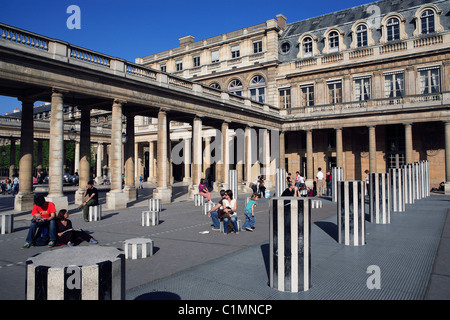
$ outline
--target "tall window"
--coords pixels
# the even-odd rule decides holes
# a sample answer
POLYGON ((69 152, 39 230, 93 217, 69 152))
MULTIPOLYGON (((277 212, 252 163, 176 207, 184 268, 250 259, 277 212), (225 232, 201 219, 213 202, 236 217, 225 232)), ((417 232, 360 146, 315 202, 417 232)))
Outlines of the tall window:
POLYGON ((228 87, 228 91, 233 94, 240 96, 242 96, 242 84, 240 80, 236 79, 235 79, 231 81, 228 87))
POLYGON ((290 88, 285 88, 287 89, 279 89, 279 106, 280 108, 284 108, 286 109, 291 107, 291 92, 290 88))
POLYGON ((302 106, 314 106, 314 85, 310 84, 312 85, 307 85, 301 86, 302 96, 302 106))
POLYGON ((195 56, 194 58, 193 56, 193 61, 194 67, 199 67, 200 65, 200 56, 195 56))
POLYGON ((339 35, 337 31, 331 31, 329 35, 329 52, 338 52, 339 50, 339 35))
POLYGON ((219 62, 219 51, 217 50, 213 51, 211 53, 211 61, 212 63, 216 63, 219 62))
POLYGON ((231 47, 231 54, 232 58, 236 58, 240 57, 240 45, 236 45, 231 47))
POLYGON ((310 57, 312 56, 313 48, 313 42, 311 37, 307 37, 303 40, 302 44, 303 48, 303 57, 310 57))
POLYGON ((166 64, 162 64, 161 66, 160 64, 160 69, 162 72, 166 72, 167 68, 166 70, 166 64))
POLYGON ((434 33, 435 31, 435 21, 434 12, 431 10, 425 10, 421 15, 420 17, 421 29, 422 34, 427 34, 434 33))
POLYGON ((338 104, 342 103, 342 84, 341 80, 336 80, 338 81, 333 81, 327 82, 328 88, 328 97, 329 95, 328 103, 331 104, 338 104))
POLYGON ((255 101, 257 101, 263 103, 265 102, 265 85, 266 85, 264 77, 260 76, 256 76, 252 78, 252 79, 249 86, 250 90, 250 98, 255 101))
POLYGON ((440 71, 439 67, 433 67, 435 68, 429 67, 431 68, 427 68, 419 70, 420 76, 420 93, 423 94, 437 93, 440 92, 440 71))
POLYGON ((385 98, 389 98, 400 97, 404 96, 404 75, 403 70, 402 72, 388 73, 384 74, 384 94, 385 98))
POLYGON ((182 71, 183 69, 183 65, 182 60, 178 60, 177 62, 176 60, 176 71, 182 71))
POLYGON ((253 53, 261 53, 263 51, 262 48, 262 40, 258 40, 253 42, 253 53))
POLYGON ((354 92, 355 100, 358 101, 368 100, 371 99, 371 78, 369 77, 365 77, 361 78, 355 78, 354 81, 354 92))
POLYGON ((361 24, 361 25, 358 26, 356 30, 357 43, 357 47, 364 47, 368 45, 368 31, 366 25, 361 24))
POLYGON ((400 38, 400 24, 399 19, 395 18, 392 18, 388 20, 386 25, 387 37, 387 41, 392 41, 401 39, 400 38))

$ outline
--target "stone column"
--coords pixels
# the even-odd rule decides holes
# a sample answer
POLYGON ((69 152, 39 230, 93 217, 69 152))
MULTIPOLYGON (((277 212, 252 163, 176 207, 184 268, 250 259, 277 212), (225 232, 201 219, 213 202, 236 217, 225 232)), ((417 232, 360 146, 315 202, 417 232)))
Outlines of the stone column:
POLYGON ((184 145, 184 156, 183 154, 184 162, 184 175, 183 182, 190 184, 192 182, 191 167, 191 149, 192 147, 191 140, 190 138, 188 139, 183 139, 184 145))
POLYGON ((228 129, 229 125, 228 122, 223 122, 222 125, 221 129, 222 135, 222 162, 223 164, 222 169, 223 189, 229 189, 228 182, 229 160, 229 148, 228 133, 228 129))
POLYGON ((67 209, 68 205, 68 201, 67 196, 64 196, 63 189, 63 176, 64 154, 64 130, 63 107, 63 94, 60 92, 54 89, 52 94, 51 103, 50 133, 49 152, 49 190, 47 200, 54 203, 57 212, 62 209, 67 209))
POLYGON ((248 126, 245 129, 245 142, 244 140, 245 148, 244 154, 245 168, 245 179, 247 187, 253 180, 252 173, 252 160, 253 162, 252 155, 252 128, 248 126))
POLYGON ((413 154, 412 125, 411 123, 406 123, 405 125, 404 123, 405 133, 405 162, 406 164, 413 163, 413 154))
POLYGON ((370 173, 375 173, 377 172, 376 155, 376 139, 375 126, 369 126, 369 169, 370 173))
POLYGON ((33 205, 34 199, 32 184, 33 162, 33 106, 34 100, 25 99, 21 99, 22 103, 22 110, 21 133, 19 169, 20 169, 19 181, 19 193, 16 195, 14 203, 14 209, 17 211, 31 210, 33 205))
POLYGON ((77 141, 75 141, 75 153, 74 158, 75 156, 74 163, 74 170, 75 172, 79 172, 80 166, 79 168, 80 152, 80 143, 77 141))
POLYGON ((154 173, 154 153, 155 143, 154 141, 150 141, 149 144, 149 165, 148 163, 149 169, 149 173, 148 182, 156 182, 155 176, 154 173))
POLYGON ((12 177, 15 173, 16 152, 16 140, 15 138, 11 138, 10 141, 10 162, 9 173, 9 177, 12 181, 12 177))
MULTIPOLYGON (((79 158, 79 188, 75 195, 75 204, 81 205, 84 201, 84 195, 88 182, 90 179, 90 162, 91 158, 90 139, 90 110, 86 108, 81 108, 80 139, 78 160, 79 158)), ((74 160, 77 161, 77 158, 74 160)))
POLYGON ((211 168, 210 170, 211 162, 211 146, 210 148, 211 142, 211 138, 209 137, 205 137, 205 146, 203 154, 203 175, 206 179, 210 173, 211 175, 211 168))
POLYGON ((285 169, 285 132, 280 131, 279 142, 280 153, 279 158, 279 169, 285 169))
POLYGON ((114 210, 119 209, 125 209, 127 206, 127 198, 122 189, 122 165, 123 161, 122 146, 122 109, 126 102, 121 100, 115 99, 112 108, 112 118, 111 123, 112 127, 111 132, 110 165, 111 171, 111 187, 110 191, 106 196, 107 207, 114 210))
POLYGON ((194 194, 198 193, 198 185, 199 185, 202 173, 202 120, 198 117, 193 118, 192 133, 192 150, 193 154, 192 175, 192 183, 194 191, 194 194))
POLYGON ((168 187, 168 183, 167 179, 168 175, 168 165, 167 161, 168 155, 168 143, 169 143, 167 126, 168 128, 168 122, 167 115, 165 110, 160 110, 158 114, 158 133, 157 156, 157 187, 153 193, 153 198, 160 199, 163 204, 171 202, 172 192, 168 187))
POLYGON ((99 184, 103 181, 102 176, 102 171, 103 159, 102 155, 103 149, 102 143, 98 142, 97 145, 97 152, 96 171, 96 180, 97 184, 99 184))
POLYGON ((307 160, 307 172, 306 179, 305 183, 311 188, 313 187, 314 174, 313 169, 313 145, 312 130, 307 130, 306 133, 306 140, 307 160))
POLYGON ((135 172, 135 138, 134 121, 135 117, 131 115, 127 115, 126 128, 125 156, 125 163, 124 167, 125 171, 125 183, 124 192, 127 197, 127 201, 135 201, 137 198, 137 191, 135 183, 136 179, 135 172))
POLYGON ((342 168, 344 168, 343 149, 342 129, 343 128, 336 128, 336 166, 342 168))

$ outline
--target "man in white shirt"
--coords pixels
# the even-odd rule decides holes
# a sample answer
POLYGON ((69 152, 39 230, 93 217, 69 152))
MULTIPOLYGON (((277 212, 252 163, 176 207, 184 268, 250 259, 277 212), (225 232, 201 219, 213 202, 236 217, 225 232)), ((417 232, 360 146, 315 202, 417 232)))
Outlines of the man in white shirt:
POLYGON ((318 169, 317 177, 316 175, 317 181, 317 194, 318 196, 322 196, 323 192, 324 177, 323 172, 322 173, 320 166, 318 169))

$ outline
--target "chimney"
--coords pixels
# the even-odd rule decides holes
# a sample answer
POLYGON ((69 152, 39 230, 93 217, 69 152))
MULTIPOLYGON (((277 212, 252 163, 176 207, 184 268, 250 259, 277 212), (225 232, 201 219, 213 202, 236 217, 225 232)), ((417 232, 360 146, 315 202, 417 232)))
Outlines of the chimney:
POLYGON ((188 45, 194 42, 195 37, 191 35, 186 36, 181 38, 179 38, 179 41, 180 47, 183 46, 188 45))
POLYGON ((286 25, 287 18, 282 14, 278 14, 276 17, 278 22, 278 27, 282 28, 280 29, 285 29, 286 25))

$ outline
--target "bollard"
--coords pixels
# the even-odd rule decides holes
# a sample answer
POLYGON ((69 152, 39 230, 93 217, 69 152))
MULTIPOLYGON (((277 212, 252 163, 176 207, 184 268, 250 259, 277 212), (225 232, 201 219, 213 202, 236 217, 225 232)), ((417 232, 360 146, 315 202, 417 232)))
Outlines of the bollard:
POLYGON ((342 181, 344 180, 343 173, 343 168, 341 167, 333 167, 332 170, 332 200, 333 202, 337 202, 337 183, 338 181, 342 181))
POLYGON ((98 221, 100 221, 102 217, 102 209, 101 205, 97 205, 95 206, 90 206, 89 209, 89 222, 98 221))
POLYGON ((404 173, 404 169, 398 168, 389 169, 390 180, 391 194, 391 198, 392 208, 393 212, 405 212, 405 190, 404 173))
POLYGON ((232 190, 233 195, 233 199, 238 199, 238 174, 237 170, 229 170, 229 182, 228 180, 229 185, 229 189, 232 190))
POLYGON ((0 234, 5 234, 12 233, 14 230, 14 215, 12 214, 1 214, 0 217, 0 228, 1 232, 0 234))
POLYGON ((146 238, 137 238, 124 241, 124 245, 125 259, 134 259, 132 260, 140 259, 144 259, 148 257, 153 255, 153 240, 146 238))
POLYGON ((204 197, 202 195, 198 194, 194 194, 194 206, 203 206, 204 204, 204 197))
POLYGON ((141 225, 145 227, 151 226, 155 226, 159 224, 159 212, 157 211, 143 211, 141 215, 141 225))
POLYGON ((83 246, 81 247, 66 247, 40 253, 28 259, 26 263, 26 278, 25 295, 27 300, 125 300, 125 257, 122 251, 116 248, 100 246, 83 246))
POLYGON ((287 177, 285 168, 284 170, 283 168, 280 169, 276 169, 276 188, 275 197, 281 197, 282 194, 287 187, 286 178, 287 177))
POLYGON ((162 211, 162 204, 161 199, 149 199, 149 211, 153 211, 160 212, 162 211))
POLYGON ((202 208, 202 211, 203 215, 208 215, 208 212, 216 205, 213 203, 205 203, 202 208))
POLYGON ((390 194, 389 173, 369 173, 369 210, 370 222, 378 224, 390 224, 390 194))
POLYGON ((311 233, 311 203, 310 199, 303 199, 295 197, 275 197, 270 200, 269 224, 270 250, 270 279, 269 284, 271 288, 286 292, 296 292, 309 290, 311 286, 311 271, 310 251, 311 245, 310 241, 311 233))
POLYGON ((337 196, 338 194, 337 208, 338 243, 348 245, 358 246, 365 245, 365 181, 339 181, 337 184, 337 196))
POLYGON ((404 178, 405 188, 405 204, 414 204, 416 196, 415 195, 415 182, 413 166, 412 164, 408 164, 403 166, 402 166, 404 178))
POLYGON ((311 208, 313 209, 318 208, 322 208, 323 204, 322 205, 322 200, 311 199, 311 208))

